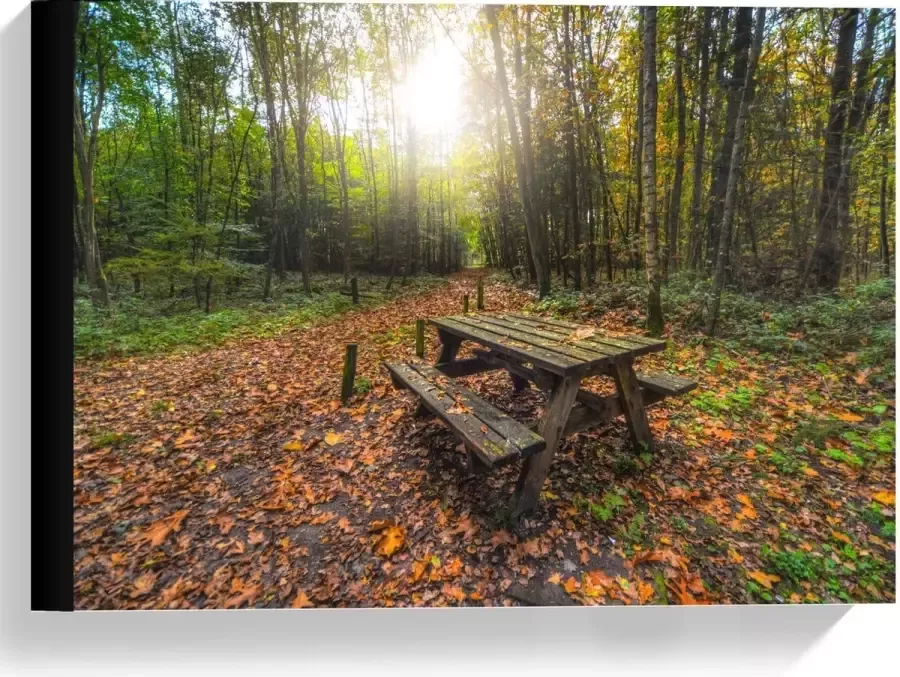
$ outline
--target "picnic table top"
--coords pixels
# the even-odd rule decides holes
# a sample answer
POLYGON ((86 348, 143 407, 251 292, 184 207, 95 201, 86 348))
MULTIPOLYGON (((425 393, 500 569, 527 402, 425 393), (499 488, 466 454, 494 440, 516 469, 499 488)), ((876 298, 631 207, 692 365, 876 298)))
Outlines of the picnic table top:
POLYGON ((597 372, 614 362, 631 359, 644 354, 665 350, 666 341, 633 335, 613 335, 596 327, 519 313, 502 313, 477 313, 430 319, 431 324, 462 339, 474 341, 502 355, 521 363, 528 363, 559 375, 597 372))

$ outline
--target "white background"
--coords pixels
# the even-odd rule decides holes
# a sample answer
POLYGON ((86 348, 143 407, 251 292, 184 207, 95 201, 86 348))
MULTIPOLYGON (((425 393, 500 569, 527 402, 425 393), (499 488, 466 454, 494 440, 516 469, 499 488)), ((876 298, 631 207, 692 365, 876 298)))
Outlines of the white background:
MULTIPOLYGON (((897 605, 770 607, 439 610, 369 610, 31 613, 29 609, 30 571, 30 472, 41 472, 40 466, 31 469, 30 429, 30 192, 30 152, 30 11, 25 0, 0 1, 0 281, 0 442, 0 674, 274 674, 279 668, 316 674, 349 672, 430 675, 493 672, 552 675, 575 672, 681 675, 707 674, 896 675, 897 605)), ((55 230, 71 229, 71 224, 40 224, 35 239, 39 246, 52 246, 55 230)), ((43 199, 53 199, 53 186, 41 186, 43 199)), ((43 425, 68 425, 68 421, 46 421, 43 425)), ((36 450, 49 456, 65 450, 36 450)), ((41 299, 34 299, 38 313, 41 299)))

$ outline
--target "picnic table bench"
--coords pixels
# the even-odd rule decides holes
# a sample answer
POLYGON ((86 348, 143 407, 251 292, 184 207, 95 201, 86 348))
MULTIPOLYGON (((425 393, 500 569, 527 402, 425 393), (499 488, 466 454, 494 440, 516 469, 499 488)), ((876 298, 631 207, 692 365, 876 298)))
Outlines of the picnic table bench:
POLYGON ((475 313, 428 320, 437 329, 442 348, 433 368, 420 360, 385 363, 395 385, 413 391, 421 400, 419 413, 430 412, 441 418, 463 441, 468 452, 470 467, 477 472, 523 458, 524 462, 516 487, 513 515, 520 515, 535 506, 559 441, 567 435, 595 427, 624 414, 634 448, 652 452, 653 442, 645 407, 668 397, 684 393, 697 387, 694 381, 667 374, 640 374, 633 369, 636 357, 666 349, 665 341, 639 336, 610 334, 595 327, 519 313, 475 313), (534 432, 452 380, 459 377, 500 369, 507 370, 517 393, 532 383, 549 394, 547 404, 534 432), (613 377, 616 387, 615 395, 602 396, 580 387, 584 379, 598 374, 613 377), (478 343, 472 358, 456 359, 463 341, 478 343))

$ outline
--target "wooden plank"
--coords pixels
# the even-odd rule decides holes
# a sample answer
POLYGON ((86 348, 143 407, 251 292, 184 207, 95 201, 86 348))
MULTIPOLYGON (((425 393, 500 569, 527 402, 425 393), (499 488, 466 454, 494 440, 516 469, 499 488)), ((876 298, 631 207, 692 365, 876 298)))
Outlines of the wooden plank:
POLYGON ((488 324, 517 332, 537 338, 559 343, 563 346, 569 346, 604 357, 614 357, 624 352, 629 352, 630 348, 604 346, 590 343, 580 340, 569 341, 565 339, 571 335, 561 335, 557 333, 545 331, 501 316, 494 316, 480 315, 477 319, 488 324))
POLYGON ((561 329, 567 329, 571 331, 588 327, 598 330, 603 339, 609 339, 622 340, 654 349, 649 351, 650 352, 665 350, 666 342, 663 340, 631 334, 625 335, 613 335, 597 327, 590 325, 583 325, 541 316, 531 315, 515 312, 510 312, 503 315, 519 318, 539 324, 551 325, 561 329))
POLYGON ((435 369, 449 377, 456 378, 462 377, 494 370, 502 369, 502 365, 493 364, 479 357, 475 357, 444 363, 439 363, 434 365, 435 369))
POLYGON ((535 327, 542 327, 541 331, 546 331, 562 338, 572 336, 573 332, 582 329, 593 329, 595 334, 578 339, 577 343, 596 344, 599 349, 606 348, 607 352, 623 351, 630 351, 635 356, 664 350, 667 342, 633 335, 619 336, 611 335, 604 330, 590 325, 573 325, 565 327, 558 326, 558 323, 546 321, 541 318, 530 317, 517 313, 505 313, 498 316, 511 321, 519 320, 535 327), (529 317, 529 321, 524 320, 525 317, 529 317))
POLYGON ((508 360, 487 350, 474 349, 472 353, 494 366, 507 370, 511 375, 515 375, 528 381, 536 384, 541 390, 549 390, 552 386, 552 379, 545 378, 548 373, 541 371, 536 371, 517 363, 508 360))
MULTIPOLYGON (((466 339, 475 341, 504 356, 512 358, 521 362, 528 362, 542 367, 554 373, 562 375, 585 367, 583 362, 527 344, 518 344, 495 333, 482 330, 469 325, 462 324, 453 318, 436 318, 428 321, 439 329, 466 339)), ((439 362, 448 361, 443 359, 439 362)))
POLYGON ((384 363, 390 374, 419 396, 423 405, 445 421, 482 460, 486 465, 493 466, 538 452, 545 447, 544 440, 537 434, 489 404, 467 389, 457 385, 434 368, 423 363, 412 362, 408 363, 384 363))
POLYGON ((631 361, 623 362, 619 361, 614 363, 611 368, 612 375, 616 383, 618 394, 625 417, 628 424, 630 436, 635 450, 639 452, 651 452, 653 448, 653 441, 646 412, 637 378, 631 361))
POLYGON ((535 346, 596 366, 607 362, 611 356, 596 349, 589 350, 575 344, 562 341, 551 335, 549 340, 538 335, 536 331, 523 331, 515 327, 504 326, 496 321, 490 322, 470 316, 463 318, 455 318, 461 323, 492 332, 509 339, 535 346))
POLYGON ((412 363, 413 368, 428 380, 439 384, 445 392, 460 404, 470 409, 476 417, 504 438, 511 441, 513 445, 521 451, 523 456, 528 455, 544 447, 544 440, 524 425, 497 409, 470 390, 457 384, 434 368, 424 363, 412 363))
POLYGON ((586 368, 602 366, 608 362, 610 357, 602 353, 585 350, 573 345, 561 341, 545 339, 513 329, 511 329, 470 317, 455 317, 449 318, 461 324, 488 332, 522 345, 538 348, 581 364, 586 368))
POLYGON ((648 390, 667 396, 679 395, 691 391, 697 387, 697 382, 687 378, 672 375, 665 373, 637 373, 637 380, 639 384, 648 390))
POLYGON ((407 388, 420 398, 420 404, 445 421, 462 440, 466 446, 477 454, 487 466, 493 466, 511 458, 517 458, 521 452, 500 435, 486 426, 473 414, 460 413, 455 414, 448 411, 458 406, 455 400, 436 384, 430 382, 406 363, 384 363, 388 370, 399 380, 403 387, 407 388))
POLYGON ((557 377, 542 418, 540 426, 540 432, 546 443, 545 450, 527 458, 520 473, 516 488, 512 516, 516 518, 531 510, 537 503, 558 444, 563 434, 580 386, 581 377, 577 375, 557 377))
POLYGON ((455 360, 461 344, 462 338, 452 333, 438 329, 438 333, 441 343, 441 347, 437 363, 442 364, 453 362, 455 360))

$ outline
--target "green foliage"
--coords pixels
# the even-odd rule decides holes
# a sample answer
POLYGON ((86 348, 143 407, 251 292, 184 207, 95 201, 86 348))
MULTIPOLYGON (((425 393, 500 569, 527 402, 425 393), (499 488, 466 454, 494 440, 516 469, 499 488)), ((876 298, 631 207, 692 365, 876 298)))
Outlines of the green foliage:
POLYGON ((91 447, 96 449, 108 447, 116 448, 126 446, 134 442, 135 438, 132 434, 124 434, 116 432, 105 432, 97 435, 90 440, 91 447))
POLYGON ((603 522, 607 522, 615 516, 626 504, 625 500, 619 491, 607 491, 602 494, 598 503, 592 501, 588 501, 588 508, 592 517, 597 520, 603 522))
POLYGON ((371 380, 364 376, 360 376, 356 378, 354 386, 354 393, 363 395, 371 391, 373 384, 371 380))
POLYGON ((801 550, 790 551, 773 549, 768 546, 762 546, 761 555, 769 564, 777 574, 796 583, 803 581, 813 581, 823 573, 825 566, 821 557, 815 557, 801 550))

